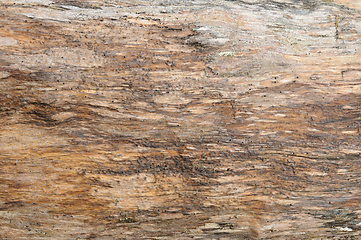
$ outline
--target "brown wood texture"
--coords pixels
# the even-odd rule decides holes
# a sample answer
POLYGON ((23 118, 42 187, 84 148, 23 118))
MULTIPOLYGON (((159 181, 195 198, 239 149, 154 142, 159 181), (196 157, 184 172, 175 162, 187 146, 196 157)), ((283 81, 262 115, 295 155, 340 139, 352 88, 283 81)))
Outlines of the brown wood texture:
POLYGON ((361 97, 361 3, 349 0, 287 0, 201 1, 157 0, 153 1, 13 0, 0 0, 0 239, 361 239, 360 145, 361 97))

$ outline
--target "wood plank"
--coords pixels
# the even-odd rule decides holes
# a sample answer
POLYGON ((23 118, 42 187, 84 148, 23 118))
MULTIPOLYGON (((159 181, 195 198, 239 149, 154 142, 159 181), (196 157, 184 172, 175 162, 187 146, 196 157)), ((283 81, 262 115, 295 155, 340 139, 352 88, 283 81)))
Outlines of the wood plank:
POLYGON ((0 239, 316 239, 357 239, 361 228, 360 155, 361 30, 360 7, 356 1, 339 0, 295 1, 291 0, 199 1, 94 1, 2 0, 0 7, 0 239))

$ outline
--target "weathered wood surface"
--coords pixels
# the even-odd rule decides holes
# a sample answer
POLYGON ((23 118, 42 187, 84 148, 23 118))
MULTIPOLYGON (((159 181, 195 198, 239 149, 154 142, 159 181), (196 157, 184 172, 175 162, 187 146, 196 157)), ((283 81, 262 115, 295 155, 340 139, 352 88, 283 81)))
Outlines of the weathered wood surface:
POLYGON ((0 239, 312 239, 360 239, 361 217, 360 169, 361 33, 360 3, 350 0, 298 1, 294 0, 194 1, 95 1, 1 0, 0 8, 0 239))

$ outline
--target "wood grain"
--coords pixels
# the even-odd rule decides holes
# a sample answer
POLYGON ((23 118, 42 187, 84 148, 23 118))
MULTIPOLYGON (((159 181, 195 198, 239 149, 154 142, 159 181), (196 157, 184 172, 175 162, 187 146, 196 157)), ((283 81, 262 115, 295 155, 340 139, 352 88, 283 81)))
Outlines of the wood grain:
POLYGON ((361 227, 360 156, 361 28, 360 7, 352 1, 288 1, 284 0, 224 1, 66 1, 20 1, 0 1, 0 239, 333 239, 358 239, 361 227))

